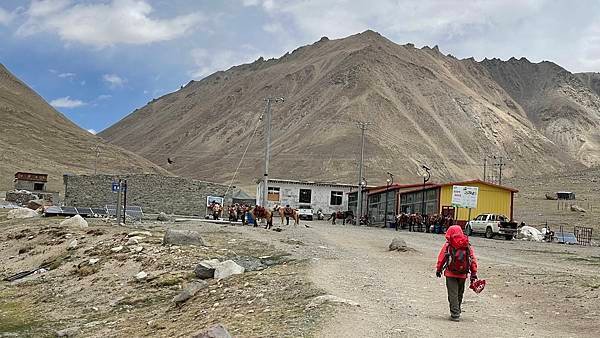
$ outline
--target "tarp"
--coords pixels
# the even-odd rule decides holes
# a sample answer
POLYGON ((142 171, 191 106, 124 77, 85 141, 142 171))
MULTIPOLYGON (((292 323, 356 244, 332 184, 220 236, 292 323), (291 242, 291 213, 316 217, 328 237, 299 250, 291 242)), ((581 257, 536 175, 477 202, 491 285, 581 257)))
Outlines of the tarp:
POLYGON ((233 203, 239 203, 243 204, 254 205, 256 200, 256 198, 241 190, 242 189, 238 189, 232 193, 232 199, 233 203))

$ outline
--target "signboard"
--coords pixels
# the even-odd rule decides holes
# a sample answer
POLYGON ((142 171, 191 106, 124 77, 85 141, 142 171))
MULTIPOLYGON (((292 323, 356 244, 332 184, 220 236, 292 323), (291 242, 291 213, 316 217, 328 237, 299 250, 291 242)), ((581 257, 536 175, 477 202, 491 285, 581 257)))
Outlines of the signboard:
POLYGON ((119 192, 120 188, 119 182, 117 182, 113 181, 112 184, 112 192, 116 193, 119 192))
POLYGON ((462 186, 453 186, 452 205, 457 208, 477 208, 478 191, 478 187, 462 186))
POLYGON ((212 202, 214 202, 218 203, 222 206, 223 206, 224 198, 222 197, 211 196, 207 196, 207 203, 206 205, 207 207, 210 206, 212 202))

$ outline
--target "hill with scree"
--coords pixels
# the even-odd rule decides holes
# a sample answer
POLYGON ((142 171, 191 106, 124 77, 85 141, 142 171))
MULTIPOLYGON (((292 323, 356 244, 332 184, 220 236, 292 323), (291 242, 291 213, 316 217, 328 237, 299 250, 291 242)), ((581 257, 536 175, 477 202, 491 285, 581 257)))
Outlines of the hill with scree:
POLYGON ((357 160, 360 149, 360 132, 354 121, 372 122, 367 132, 365 155, 366 176, 370 183, 381 183, 387 170, 406 180, 418 180, 418 167, 423 162, 434 168, 436 180, 481 177, 484 156, 495 155, 510 159, 505 171, 507 176, 535 171, 546 173, 598 164, 600 99, 588 82, 550 62, 532 63, 524 59, 474 61, 442 54, 437 47, 415 48, 413 44, 397 45, 373 31, 366 32, 337 40, 323 38, 314 44, 302 47, 277 59, 257 61, 214 73, 200 81, 192 81, 180 90, 152 101, 100 134, 106 140, 137 153, 175 173, 213 181, 229 181, 249 140, 254 135, 238 178, 242 185, 251 186, 254 178, 261 177, 264 142, 263 125, 259 121, 267 97, 284 97, 286 102, 273 104, 271 177, 356 182, 357 160), (166 164, 169 157, 174 163, 166 164))
POLYGON ((105 173, 134 172, 168 173, 166 170, 131 152, 110 144, 80 128, 54 109, 29 87, 9 72, 4 66, 0 65, 0 191, 13 189, 14 174, 18 171, 31 171, 49 174, 49 189, 58 191, 62 189, 62 174, 67 173, 93 173, 95 154, 93 150, 99 144, 101 153, 97 166, 98 172, 105 173))

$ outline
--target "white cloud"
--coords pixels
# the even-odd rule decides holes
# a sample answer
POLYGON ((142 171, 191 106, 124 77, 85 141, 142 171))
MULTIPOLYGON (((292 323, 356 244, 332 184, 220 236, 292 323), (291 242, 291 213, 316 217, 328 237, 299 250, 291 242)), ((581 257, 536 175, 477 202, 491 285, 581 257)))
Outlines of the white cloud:
POLYGON ((98 134, 96 133, 98 132, 94 129, 87 129, 88 132, 94 135, 98 134))
POLYGON ((259 58, 261 54, 248 46, 242 46, 242 48, 234 50, 209 50, 202 48, 196 48, 191 51, 191 55, 196 68, 189 74, 195 79, 200 79, 217 71, 225 70, 233 66, 254 61, 259 58))
POLYGON ((103 74, 102 78, 109 86, 109 87, 114 89, 115 88, 122 87, 127 81, 126 79, 119 76, 115 74, 103 74))
POLYGON ((14 14, 0 7, 0 25, 8 25, 13 20, 14 16, 14 14))
POLYGON ((68 73, 61 73, 57 75, 60 78, 73 78, 77 75, 74 73, 66 72, 68 73))
POLYGON ((97 100, 106 100, 112 98, 112 95, 104 94, 102 94, 98 96, 97 100))
POLYGON ((113 0, 107 3, 73 3, 69 0, 48 0, 44 1, 33 1, 26 13, 28 20, 18 28, 17 35, 26 36, 42 32, 56 32, 64 41, 72 41, 95 46, 101 48, 118 44, 144 44, 175 39, 195 29, 205 18, 199 12, 195 12, 170 18, 153 18, 149 16, 153 11, 152 7, 146 0, 113 0))
POLYGON ((82 106, 84 106, 86 103, 80 100, 75 99, 71 99, 69 96, 65 96, 67 97, 58 98, 51 101, 50 103, 53 107, 58 108, 76 108, 82 106))

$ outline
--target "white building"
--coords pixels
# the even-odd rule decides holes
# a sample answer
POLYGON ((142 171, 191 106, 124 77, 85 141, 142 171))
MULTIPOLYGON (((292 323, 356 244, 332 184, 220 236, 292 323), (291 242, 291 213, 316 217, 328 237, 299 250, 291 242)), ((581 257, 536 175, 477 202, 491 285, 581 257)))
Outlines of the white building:
MULTIPOLYGON (((292 180, 276 179, 269 179, 268 188, 268 207, 272 208, 277 204, 284 206, 289 205, 294 208, 298 208, 301 205, 310 205, 315 214, 320 208, 325 215, 330 214, 335 211, 348 211, 348 193, 356 189, 355 185, 326 182, 319 182, 292 180)), ((260 204, 262 198, 263 184, 262 180, 257 183, 257 204, 260 204)))

